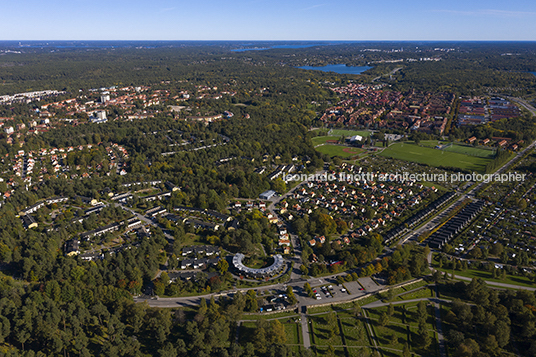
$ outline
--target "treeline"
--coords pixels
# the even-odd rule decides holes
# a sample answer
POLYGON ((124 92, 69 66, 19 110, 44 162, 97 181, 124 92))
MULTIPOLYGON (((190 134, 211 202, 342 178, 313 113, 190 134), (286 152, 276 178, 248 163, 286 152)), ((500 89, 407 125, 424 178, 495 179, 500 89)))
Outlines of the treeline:
POLYGON ((202 299, 199 308, 193 310, 180 308, 175 310, 150 308, 145 304, 136 304, 121 290, 107 285, 87 287, 83 274, 75 270, 68 279, 60 283, 56 281, 40 284, 22 285, 5 276, 0 279, 0 339, 2 343, 1 352, 3 356, 56 356, 60 355, 83 356, 157 356, 161 357, 190 356, 309 356, 308 352, 295 353, 286 345, 285 329, 278 321, 261 323, 258 328, 264 329, 262 339, 259 330, 259 340, 241 345, 235 342, 233 331, 242 313, 247 307, 249 298, 238 292, 232 299, 209 300, 202 299), (262 348, 257 347, 262 343, 262 348))
POLYGON ((536 343, 534 339, 536 332, 536 320, 533 309, 536 304, 536 297, 533 292, 525 290, 498 290, 489 288, 481 278, 472 280, 469 284, 463 282, 451 283, 440 286, 440 290, 449 295, 454 295, 472 302, 471 304, 465 303, 458 299, 454 299, 451 310, 444 316, 443 322, 446 326, 446 338, 450 353, 461 356, 475 356, 480 355, 489 356, 504 355, 512 351, 523 351, 523 355, 536 356, 536 343))
POLYGON ((505 164, 509 159, 511 157, 509 153, 505 150, 500 149, 496 151, 496 154, 493 160, 488 163, 485 168, 485 172, 488 173, 492 173, 505 164))

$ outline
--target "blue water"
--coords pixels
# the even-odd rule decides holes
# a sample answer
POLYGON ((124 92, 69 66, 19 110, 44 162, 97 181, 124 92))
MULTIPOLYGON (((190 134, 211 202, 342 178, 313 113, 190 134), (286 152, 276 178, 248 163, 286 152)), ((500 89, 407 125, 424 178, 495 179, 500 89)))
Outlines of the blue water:
POLYGON ((315 70, 327 72, 333 72, 341 74, 360 74, 374 67, 366 66, 347 66, 343 64, 339 64, 335 65, 328 65, 320 67, 306 66, 299 67, 297 68, 308 70, 315 70))
POLYGON ((536 72, 528 72, 530 73, 536 76, 536 72))

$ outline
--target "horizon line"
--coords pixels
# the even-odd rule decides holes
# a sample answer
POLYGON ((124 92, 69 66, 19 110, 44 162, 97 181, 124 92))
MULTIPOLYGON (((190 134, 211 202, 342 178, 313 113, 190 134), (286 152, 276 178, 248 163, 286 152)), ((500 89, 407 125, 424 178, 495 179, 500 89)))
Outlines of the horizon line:
POLYGON ((163 39, 75 39, 54 39, 56 40, 46 39, 14 40, 0 39, 0 42, 90 42, 88 41, 95 42, 350 42, 354 43, 365 42, 536 42, 536 39, 532 40, 512 39, 431 39, 413 39, 397 40, 393 39, 371 40, 328 40, 324 39, 312 40, 288 39, 283 40, 279 39, 259 39, 255 40, 249 39, 240 40, 232 39, 225 40, 219 39, 192 39, 188 40, 180 39, 175 40, 163 39))

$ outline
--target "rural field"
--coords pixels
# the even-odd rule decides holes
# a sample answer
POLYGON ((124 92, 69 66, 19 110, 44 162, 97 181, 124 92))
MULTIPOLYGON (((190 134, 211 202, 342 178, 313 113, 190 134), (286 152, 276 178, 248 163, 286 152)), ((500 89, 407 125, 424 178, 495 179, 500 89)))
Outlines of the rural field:
MULTIPOLYGON (((420 146, 412 142, 407 142, 403 143, 396 143, 391 145, 380 153, 381 156, 387 157, 435 166, 441 166, 458 168, 478 172, 484 172, 486 166, 492 159, 488 157, 484 157, 472 156, 457 152, 459 150, 455 145, 451 146, 452 151, 435 149, 430 147, 420 146)), ((482 151, 486 149, 463 147, 465 150, 474 149, 476 154, 478 150, 482 151)))

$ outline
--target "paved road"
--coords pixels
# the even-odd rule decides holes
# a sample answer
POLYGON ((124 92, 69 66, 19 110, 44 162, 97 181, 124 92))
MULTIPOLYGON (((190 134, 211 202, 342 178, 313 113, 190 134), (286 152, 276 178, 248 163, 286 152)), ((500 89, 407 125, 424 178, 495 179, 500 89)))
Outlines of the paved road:
MULTIPOLYGON (((308 280, 301 280, 266 286, 246 288, 240 288, 235 290, 189 297, 159 298, 151 298, 147 296, 135 297, 134 302, 147 302, 150 307, 172 308, 182 306, 194 306, 200 303, 201 298, 209 299, 213 296, 217 299, 218 297, 223 296, 231 297, 237 292, 245 293, 249 290, 255 290, 259 292, 270 290, 278 290, 282 291, 286 290, 288 286, 292 286, 298 301, 299 309, 303 306, 311 306, 329 303, 340 303, 367 295, 376 293, 386 287, 382 285, 376 285, 374 282, 374 287, 370 286, 367 290, 359 291, 355 294, 341 293, 335 278, 336 275, 323 278, 312 278, 308 280), (321 300, 309 298, 304 289, 304 285, 307 281, 313 288, 323 285, 331 284, 336 292, 334 297, 326 298, 323 293, 321 300)), ((363 280, 366 285, 369 278, 360 278, 359 281, 363 280)))
MULTIPOLYGON (((402 67, 398 67, 396 68, 389 73, 388 75, 392 75, 394 74, 401 69, 402 69, 402 67)), ((370 82, 374 82, 381 78, 384 75, 382 75, 380 76, 376 77, 370 82)))
POLYGON ((309 327, 308 320, 306 315, 302 313, 300 316, 300 319, 302 335, 303 344, 305 348, 310 348, 311 344, 311 339, 309 327))
POLYGON ((449 304, 452 300, 434 297, 430 297, 432 298, 420 298, 398 301, 397 301, 385 303, 379 300, 366 305, 363 305, 362 308, 366 309, 370 309, 380 307, 387 306, 391 304, 394 305, 398 305, 405 304, 422 301, 430 301, 435 303, 444 302, 449 302, 449 304))
POLYGON ((524 100, 520 98, 508 97, 508 99, 516 102, 521 105, 526 109, 531 112, 532 116, 536 116, 536 108, 535 108, 524 100))
MULTIPOLYGON (((486 284, 503 288, 514 289, 536 291, 536 288, 510 284, 503 283, 491 281, 485 281, 486 284)), ((472 279, 470 278, 457 275, 454 275, 454 278, 457 279, 467 281, 471 281, 472 279)))
POLYGON ((165 228, 160 226, 160 225, 149 218, 143 215, 142 215, 128 207, 125 206, 117 202, 114 202, 114 205, 123 209, 131 213, 139 219, 147 224, 149 224, 153 226, 161 228, 164 234, 164 235, 168 241, 174 241, 174 237, 167 233, 165 228))
POLYGON ((363 315, 366 320, 365 326, 366 324, 367 328, 369 331, 370 336, 376 350, 378 350, 377 338, 374 334, 373 330, 371 326, 372 323, 370 319, 367 315, 365 310, 362 310, 363 315))

